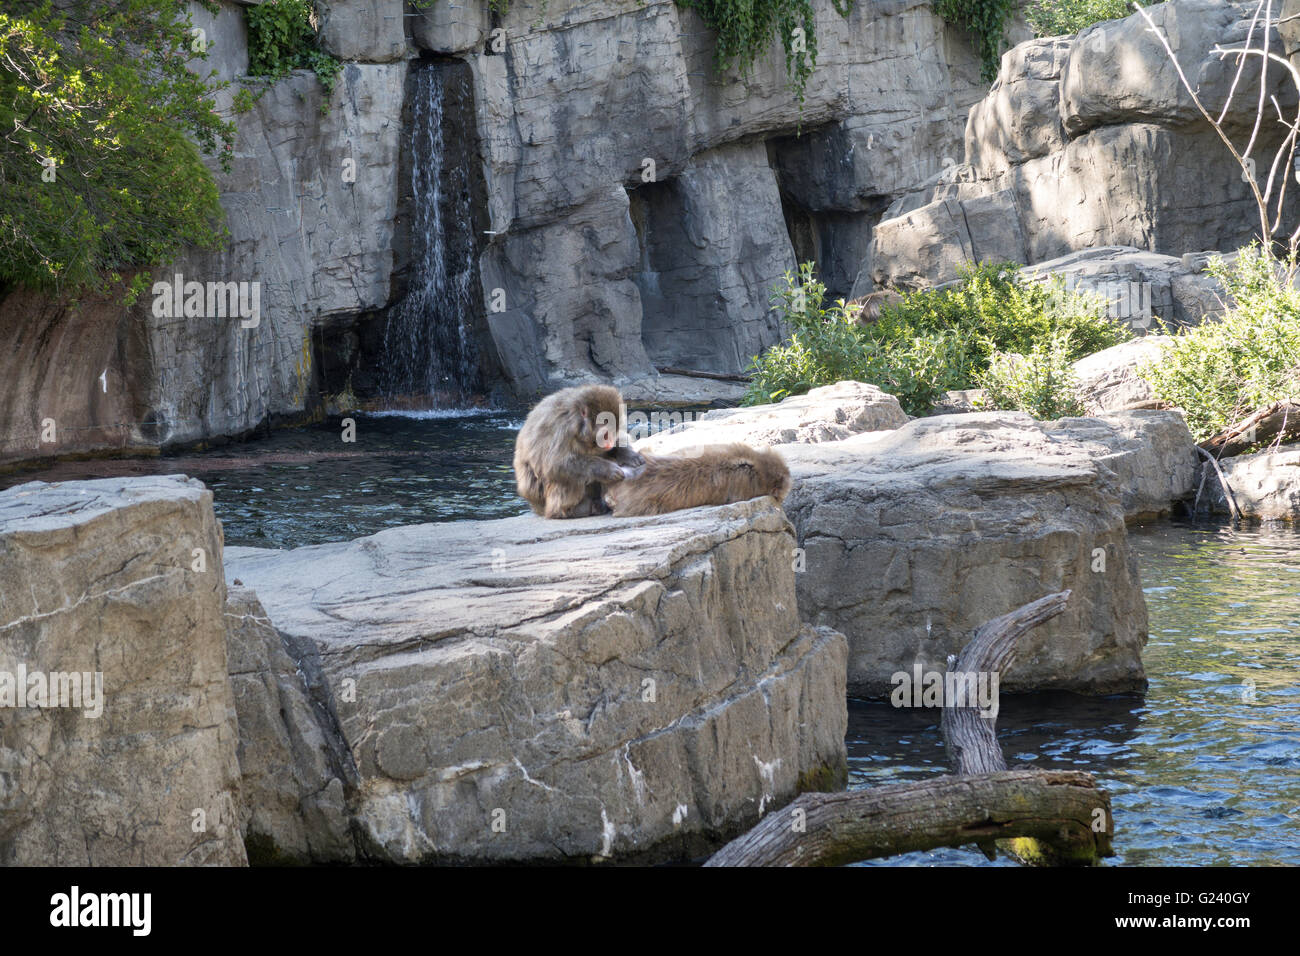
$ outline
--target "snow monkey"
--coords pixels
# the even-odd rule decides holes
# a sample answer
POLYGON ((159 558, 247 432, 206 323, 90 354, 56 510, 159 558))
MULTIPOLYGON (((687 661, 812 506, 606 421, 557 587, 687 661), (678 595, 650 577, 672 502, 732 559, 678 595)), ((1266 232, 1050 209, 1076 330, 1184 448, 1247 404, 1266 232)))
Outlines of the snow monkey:
POLYGON ((534 512, 548 518, 574 518, 606 513, 601 487, 618 483, 640 474, 645 462, 640 454, 632 450, 622 425, 620 392, 611 386, 591 385, 560 390, 546 397, 532 409, 516 439, 514 466, 518 493, 528 501, 534 512))
POLYGON ((886 305, 894 305, 903 302, 903 296, 895 290, 885 289, 848 301, 847 306, 858 306, 859 310, 853 320, 855 324, 860 326, 875 322, 879 319, 882 307, 886 305))
POLYGON ((605 488, 605 502, 616 517, 661 514, 671 511, 707 505, 720 505, 768 495, 782 503, 791 488, 790 472, 780 454, 770 448, 756 449, 740 443, 691 448, 674 455, 644 455, 644 471, 640 476, 605 488))

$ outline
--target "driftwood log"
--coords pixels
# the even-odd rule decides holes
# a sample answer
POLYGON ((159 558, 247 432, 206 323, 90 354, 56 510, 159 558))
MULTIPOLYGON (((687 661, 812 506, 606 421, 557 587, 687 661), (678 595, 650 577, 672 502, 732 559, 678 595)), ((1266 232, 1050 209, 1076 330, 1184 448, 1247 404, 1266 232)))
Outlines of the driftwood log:
POLYGON ((1261 409, 1216 435, 1200 443, 1200 447, 1215 458, 1230 457, 1248 451, 1255 445, 1271 443, 1276 440, 1285 443, 1300 438, 1300 403, 1284 400, 1261 409))
POLYGON ((751 377, 743 374, 727 373, 718 373, 667 366, 665 367, 657 367, 658 372, 665 375, 673 375, 741 383, 748 383, 752 381, 751 377))
MULTIPOLYGON (((996 843, 1026 864, 1091 864, 1112 853, 1113 827, 1108 794, 1097 788, 1091 774, 1075 771, 1008 770, 995 736, 995 716, 983 717, 975 706, 957 706, 946 700, 940 726, 957 775, 854 791, 803 794, 782 811, 775 812, 710 858, 705 866, 831 866, 914 851, 975 843, 991 858, 996 843)), ((999 674, 1013 662, 1018 639, 1031 628, 1060 614, 1070 592, 1055 593, 978 627, 959 657, 949 659, 949 672, 999 674)))

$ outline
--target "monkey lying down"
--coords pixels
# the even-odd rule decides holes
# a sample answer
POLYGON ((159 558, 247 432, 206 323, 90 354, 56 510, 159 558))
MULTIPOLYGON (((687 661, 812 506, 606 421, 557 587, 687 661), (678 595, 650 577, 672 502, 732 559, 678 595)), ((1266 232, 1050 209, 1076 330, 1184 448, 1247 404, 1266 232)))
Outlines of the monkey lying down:
POLYGON ((585 386, 565 389, 546 397, 530 412, 516 440, 514 467, 518 491, 538 514, 551 518, 572 518, 612 512, 616 516, 651 515, 706 505, 720 505, 769 494, 781 503, 790 490, 790 472, 779 454, 769 449, 758 450, 739 443, 692 449, 678 455, 641 455, 631 449, 620 426, 621 395, 611 386, 585 386))

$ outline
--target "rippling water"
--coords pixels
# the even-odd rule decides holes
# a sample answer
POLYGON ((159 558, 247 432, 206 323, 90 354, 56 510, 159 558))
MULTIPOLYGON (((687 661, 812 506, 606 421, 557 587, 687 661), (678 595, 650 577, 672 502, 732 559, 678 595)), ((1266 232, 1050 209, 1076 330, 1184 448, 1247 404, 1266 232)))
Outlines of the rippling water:
POLYGON ((41 472, 5 475, 0 487, 32 480, 52 481, 123 475, 184 473, 203 481, 214 493, 214 511, 223 524, 226 545, 289 548, 355 538, 400 525, 477 517, 496 518, 528 513, 528 506, 515 494, 512 464, 514 437, 523 421, 520 412, 432 412, 356 415, 355 442, 343 443, 339 423, 274 432, 266 439, 230 445, 204 453, 159 458, 66 462, 41 472))
MULTIPOLYGON (((1116 830, 1114 865, 1300 865, 1300 535, 1290 530, 1161 523, 1132 530, 1150 615, 1150 639, 1143 656, 1150 684, 1147 694, 1094 699, 1062 694, 1004 697, 997 725, 1007 763, 1090 771, 1111 794, 1116 830)), ((936 719, 922 711, 898 711, 886 704, 852 702, 848 738, 851 788, 918 779, 949 771, 936 719)), ((874 865, 990 865, 976 849, 907 854, 874 865)))

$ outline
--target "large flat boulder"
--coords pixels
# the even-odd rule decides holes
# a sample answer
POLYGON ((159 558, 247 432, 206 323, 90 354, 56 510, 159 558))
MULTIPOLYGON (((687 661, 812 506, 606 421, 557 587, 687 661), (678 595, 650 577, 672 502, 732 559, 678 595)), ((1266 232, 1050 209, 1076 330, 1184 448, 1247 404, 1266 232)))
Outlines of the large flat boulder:
MULTIPOLYGON (((788 398, 778 403, 710 411, 638 441, 635 446, 642 451, 667 454, 695 445, 741 442, 756 446, 833 441, 864 432, 894 429, 909 421, 897 399, 874 385, 850 381, 844 381, 810 390, 807 394, 788 398)), ((629 430, 637 423, 629 419, 629 430)))
POLYGON ((1169 513, 1174 502, 1187 498, 1195 486, 1198 458, 1194 440, 1181 413, 1173 410, 1126 410, 1106 413, 1087 418, 1069 418, 1042 424, 1043 431, 1053 439, 1074 442, 1113 473, 1123 512, 1128 522, 1145 520, 1169 513))
POLYGON ((49 484, 35 481, 0 492, 0 865, 238 865, 247 862, 240 828, 235 713, 227 672, 220 528, 213 515, 210 491, 183 475, 49 484), (100 676, 99 707, 60 694, 57 706, 33 706, 40 681, 74 673, 100 676), (4 698, 14 691, 13 677, 27 674, 27 707, 4 698))
MULTIPOLYGON (((533 517, 403 527, 351 542, 283 551, 230 548, 225 573, 254 590, 285 647, 309 651, 323 685, 312 697, 326 702, 357 773, 346 785, 347 814, 360 857, 391 862, 606 860, 616 858, 684 858, 704 851, 805 788, 833 781, 845 772, 845 640, 834 631, 801 626, 797 614, 790 524, 769 498, 652 518, 547 521, 533 517)), ((302 787, 287 781, 280 786, 285 808, 302 787)))
POLYGON ((1058 277, 1068 289, 1097 296, 1105 300, 1109 316, 1130 326, 1138 337, 1158 331, 1162 325, 1180 327, 1199 325, 1208 318, 1217 318, 1224 311, 1227 294, 1220 282, 1205 270, 1214 252, 1189 253, 1180 257, 1163 255, 1127 246, 1108 246, 1082 250, 1021 269, 1021 277, 1033 281, 1046 281, 1058 277))
POLYGON ((1064 614, 1022 638, 1020 658, 1002 681, 1005 691, 1060 689, 1100 695, 1145 687, 1140 651, 1146 640, 1147 615, 1135 561, 1129 549, 1117 464, 1141 473, 1136 447, 1127 453, 1105 447, 1106 439, 1126 439, 1140 424, 1068 420, 1063 423, 1038 423, 1022 413, 994 412, 920 418, 893 432, 865 434, 830 443, 786 446, 783 450, 796 482, 784 505, 796 527, 807 565, 798 578, 799 608, 806 620, 840 629, 850 640, 848 690, 854 695, 883 696, 891 689, 891 675, 915 666, 941 671, 979 624, 1056 590, 1073 591, 1064 614))

